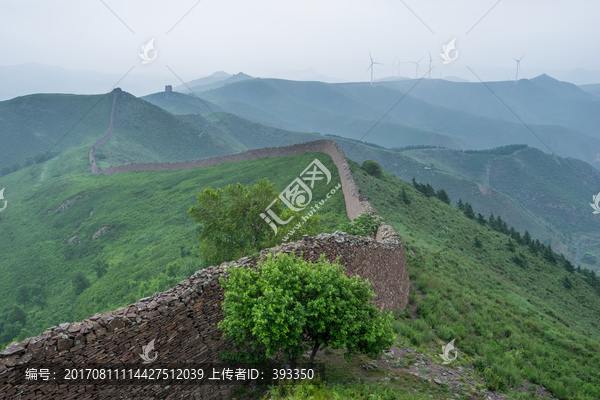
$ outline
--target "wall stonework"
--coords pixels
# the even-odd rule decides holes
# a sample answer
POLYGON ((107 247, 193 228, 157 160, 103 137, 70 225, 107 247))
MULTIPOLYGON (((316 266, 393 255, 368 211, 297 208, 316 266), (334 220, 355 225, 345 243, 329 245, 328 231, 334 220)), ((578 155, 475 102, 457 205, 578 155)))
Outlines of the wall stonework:
MULTIPOLYGON (((224 295, 218 279, 227 277, 227 268, 234 266, 260 268, 253 259, 245 257, 237 261, 225 263, 199 271, 170 289, 113 311, 95 315, 80 322, 68 323, 46 329, 42 334, 8 346, 0 355, 0 399, 80 399, 131 398, 170 399, 200 396, 205 399, 221 399, 226 393, 213 385, 193 386, 175 385, 168 387, 157 385, 131 386, 75 386, 48 387, 25 385, 14 387, 10 378, 15 372, 13 367, 37 361, 49 363, 71 362, 81 364, 128 362, 140 364, 142 347, 154 339, 160 362, 179 363, 206 363, 218 361, 220 352, 232 349, 231 341, 224 340, 217 325, 223 318, 221 305, 224 295)), ((301 241, 284 244, 261 252, 260 259, 264 260, 268 253, 293 253, 307 260, 316 261, 322 253, 330 262, 338 258, 348 276, 359 276, 370 281, 376 296, 372 301, 380 310, 392 310, 406 307, 409 295, 409 280, 402 240, 391 226, 383 222, 378 229, 375 239, 349 235, 345 233, 322 234, 312 238, 306 235, 301 241)), ((103 172, 95 166, 94 152, 110 137, 116 102, 119 92, 115 91, 109 131, 90 151, 91 171, 96 174, 103 173, 107 175, 132 171, 170 171, 202 167, 257 158, 278 157, 322 151, 330 156, 338 169, 344 195, 348 217, 352 220, 365 211, 376 214, 365 196, 360 196, 344 154, 334 141, 325 140, 258 150, 211 158, 172 163, 136 163, 106 168, 103 172)))
POLYGON ((95 152, 110 138, 113 132, 115 113, 116 109, 117 97, 123 91, 119 88, 116 88, 112 91, 113 95, 113 101, 110 120, 109 127, 105 135, 94 143, 89 153, 90 170, 95 174, 100 174, 101 170, 96 164, 95 156, 95 152))
MULTIPOLYGON (((245 257, 237 261, 225 263, 199 271, 167 291, 158 293, 116 310, 86 318, 82 322, 68 323, 46 329, 42 334, 11 345, 0 354, 0 399, 66 399, 85 398, 102 399, 109 398, 147 398, 167 399, 198 395, 206 399, 220 399, 227 392, 211 385, 196 386, 174 385, 167 388, 152 385, 136 386, 103 386, 99 385, 81 386, 48 387, 23 385, 16 387, 10 383, 16 365, 33 362, 58 363, 69 362, 81 365, 97 363, 141 363, 142 347, 154 339, 160 363, 192 363, 196 364, 218 362, 221 350, 233 350, 232 342, 224 339, 217 325, 223 318, 221 307, 224 295, 218 279, 227 277, 227 267, 238 266, 255 269, 259 267, 254 260, 245 257)), ((358 275, 371 281, 373 289, 377 296, 373 301, 380 310, 391 310, 407 306, 409 290, 407 269, 401 242, 390 235, 392 239, 383 241, 336 232, 312 237, 304 236, 303 240, 282 245, 261 251, 259 262, 265 259, 268 253, 295 253, 296 257, 302 253, 305 260, 316 261, 322 253, 330 262, 338 258, 348 276, 358 275)))

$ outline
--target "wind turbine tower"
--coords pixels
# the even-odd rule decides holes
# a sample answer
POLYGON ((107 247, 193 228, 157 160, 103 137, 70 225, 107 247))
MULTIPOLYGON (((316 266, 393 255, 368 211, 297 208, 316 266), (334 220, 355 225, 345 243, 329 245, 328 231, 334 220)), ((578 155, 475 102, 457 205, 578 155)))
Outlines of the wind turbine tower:
POLYGON ((519 59, 513 59, 517 62, 516 75, 515 81, 518 81, 518 73, 520 69, 520 63, 521 59, 525 56, 524 55, 519 59))
POLYGON ((422 58, 418 60, 420 61, 414 62, 410 62, 416 65, 416 68, 415 79, 419 78, 418 77, 419 63, 421 61, 423 57, 420 57, 422 58))
POLYGON ((431 67, 432 59, 430 51, 429 53, 429 58, 430 56, 429 65, 429 70, 428 75, 429 73, 429 79, 431 79, 431 67))
POLYGON ((371 70, 371 85, 373 84, 374 80, 374 65, 377 64, 381 65, 381 63, 375 62, 373 60, 370 52, 369 51, 369 55, 370 57, 371 63, 369 67, 368 69, 367 67, 367 72, 370 68, 371 70))

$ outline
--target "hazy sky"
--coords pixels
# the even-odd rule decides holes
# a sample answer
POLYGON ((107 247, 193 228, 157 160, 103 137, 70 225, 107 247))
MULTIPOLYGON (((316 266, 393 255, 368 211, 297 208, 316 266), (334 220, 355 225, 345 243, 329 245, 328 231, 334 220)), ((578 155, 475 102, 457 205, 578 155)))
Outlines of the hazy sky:
MULTIPOLYGON (((254 76, 268 76, 284 72, 312 68, 325 75, 356 81, 369 81, 369 50, 376 61, 389 64, 398 56, 401 61, 418 61, 422 56, 421 75, 427 71, 430 50, 434 63, 433 76, 470 75, 467 65, 473 69, 514 69, 516 59, 525 54, 522 64, 523 77, 532 69, 575 69, 600 70, 600 56, 598 51, 600 0, 445 0, 441 1, 391 0, 309 0, 298 1, 278 0, 181 0, 177 1, 55 0, 0 0, 1 66, 33 62, 75 69, 85 69, 114 74, 124 74, 133 67, 131 74, 171 74, 166 65, 184 79, 197 78, 219 70, 235 73, 242 71, 254 76), (156 61, 143 66, 138 55, 142 45, 155 37, 156 61), (448 65, 441 64, 442 46, 454 38, 459 55, 456 61, 448 65)), ((401 64, 401 75, 415 77, 415 64, 401 64)), ((376 68, 376 78, 391 75, 393 67, 386 65, 376 68)))

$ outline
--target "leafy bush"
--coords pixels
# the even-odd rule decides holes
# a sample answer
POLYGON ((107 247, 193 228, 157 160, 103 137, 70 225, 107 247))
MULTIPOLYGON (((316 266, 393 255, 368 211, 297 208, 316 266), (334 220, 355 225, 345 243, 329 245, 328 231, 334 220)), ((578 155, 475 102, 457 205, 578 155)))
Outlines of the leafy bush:
POLYGON ((382 166, 375 161, 371 160, 365 160, 362 165, 365 170, 366 170, 368 174, 376 177, 380 177, 382 174, 382 166))
POLYGON ((90 283, 86 276, 84 275, 82 271, 78 271, 72 279, 73 289, 76 295, 80 294, 86 289, 90 286, 90 283))
POLYGON ((382 220, 379 216, 375 216, 368 212, 364 212, 355 218, 354 221, 345 223, 340 226, 338 230, 353 235, 368 237, 374 237, 380 224, 381 224, 382 220))
MULTIPOLYGON (((293 213, 290 209, 282 210, 281 202, 276 202, 269 208, 285 221, 290 220, 288 224, 279 226, 276 234, 261 216, 264 211, 278 195, 273 184, 266 179, 258 181, 252 188, 247 188, 239 183, 235 186, 229 184, 224 190, 207 188, 197 196, 198 205, 193 206, 188 210, 189 215, 202 225, 202 229, 199 235, 199 251, 203 262, 207 265, 217 265, 224 261, 233 260, 256 253, 265 248, 271 247, 279 243, 286 234, 294 228, 295 223, 301 221, 302 213, 293 213)), ((310 215, 296 232, 294 236, 299 237, 303 234, 310 234, 315 235, 319 233, 319 221, 317 215, 310 215)))
POLYGON ((345 357, 358 353, 364 353, 374 356, 393 343, 392 313, 383 314, 369 301, 375 295, 370 289, 370 283, 363 281, 358 277, 348 278, 343 271, 343 267, 336 263, 330 264, 322 254, 317 264, 309 263, 293 255, 279 254, 276 260, 271 253, 259 271, 240 267, 229 269, 229 279, 220 279, 225 295, 223 306, 224 320, 218 325, 224 332, 224 338, 232 338, 235 345, 249 345, 249 351, 268 359, 281 351, 293 365, 304 350, 304 342, 308 343, 312 351, 310 360, 312 364, 317 350, 330 347, 346 349, 345 357))

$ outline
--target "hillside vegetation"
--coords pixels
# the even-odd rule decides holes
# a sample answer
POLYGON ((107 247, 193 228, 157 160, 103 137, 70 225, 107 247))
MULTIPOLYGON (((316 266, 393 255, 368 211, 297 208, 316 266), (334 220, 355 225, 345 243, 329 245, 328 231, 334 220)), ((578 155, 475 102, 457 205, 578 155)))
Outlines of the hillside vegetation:
MULTIPOLYGON (((36 166, 30 172, 24 169, 0 178, 10 205, 0 216, 3 239, 0 243, 0 273, 3 278, 0 282, 0 344, 5 345, 17 337, 21 339, 38 334, 45 328, 67 321, 77 321, 95 313, 112 310, 169 287, 204 266, 196 260, 195 250, 199 228, 187 212, 196 202, 196 195, 206 187, 223 188, 230 184, 252 185, 259 179, 268 178, 280 192, 317 157, 332 173, 332 182, 339 182, 337 169, 329 157, 321 153, 230 163, 206 168, 169 172, 135 172, 104 176, 83 172, 87 161, 87 148, 79 149, 36 166)), ((342 193, 332 197, 318 213, 323 231, 330 231, 347 220, 342 193)), ((324 187, 315 186, 314 197, 325 196, 324 187)))
POLYGON ((19 97, 6 101, 0 102, 0 128, 2 143, 0 147, 0 169, 4 167, 11 167, 16 162, 22 166, 26 163, 27 157, 33 157, 40 152, 44 153, 51 151, 58 154, 83 145, 91 145, 97 140, 104 135, 109 125, 113 97, 111 93, 104 95, 76 95, 54 94, 38 94, 19 97))
POLYGON ((369 175, 360 165, 351 161, 351 168, 362 194, 366 195, 377 212, 401 234, 405 245, 413 290, 409 306, 417 313, 412 317, 406 313, 396 323, 399 345, 418 347, 424 352, 439 353, 439 345, 454 339, 456 347, 467 356, 485 378, 490 389, 504 390, 520 386, 522 379, 548 387, 557 398, 596 399, 600 397, 600 323, 600 293, 591 285, 588 276, 576 271, 570 273, 559 260, 551 262, 541 253, 534 254, 528 247, 513 243, 511 248, 508 236, 465 216, 456 206, 446 204, 434 197, 427 197, 408 184, 386 173, 380 179, 369 175), (403 190, 410 204, 403 200, 403 190))

